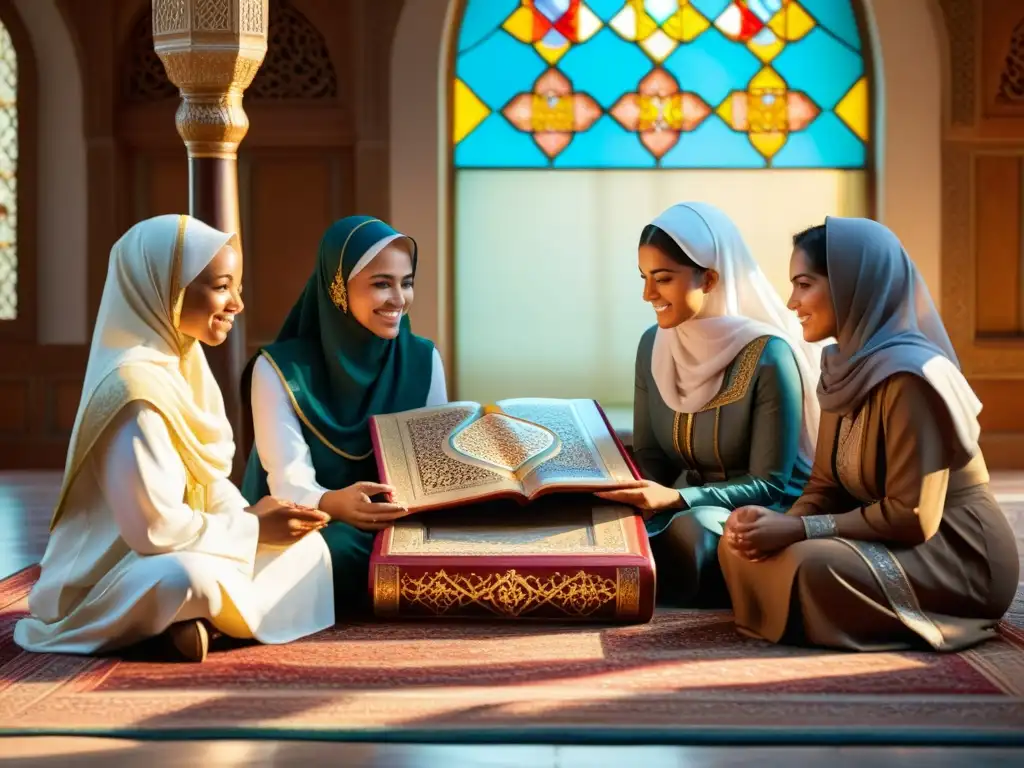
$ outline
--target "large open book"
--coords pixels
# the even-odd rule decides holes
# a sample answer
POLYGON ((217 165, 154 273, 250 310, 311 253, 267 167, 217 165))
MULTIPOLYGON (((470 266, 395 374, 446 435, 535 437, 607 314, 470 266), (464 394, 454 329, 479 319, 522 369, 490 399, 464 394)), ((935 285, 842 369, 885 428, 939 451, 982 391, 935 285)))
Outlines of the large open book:
POLYGON ((453 506, 494 498, 511 497, 526 501, 554 491, 578 492, 616 489, 631 485, 640 477, 596 401, 526 398, 504 400, 488 407, 472 402, 460 402, 371 417, 370 426, 381 481, 396 488, 393 500, 414 511, 453 506))

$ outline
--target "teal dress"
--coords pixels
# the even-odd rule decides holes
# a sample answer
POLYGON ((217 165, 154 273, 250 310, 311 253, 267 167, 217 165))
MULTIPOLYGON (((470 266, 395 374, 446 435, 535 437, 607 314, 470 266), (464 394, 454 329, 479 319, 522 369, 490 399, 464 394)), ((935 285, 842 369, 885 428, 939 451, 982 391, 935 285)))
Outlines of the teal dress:
MULTIPOLYGON (((361 481, 379 480, 369 430, 369 417, 423 407, 427 401, 433 370, 434 344, 411 333, 408 316, 403 317, 397 338, 383 340, 359 323, 348 311, 348 279, 361 258, 399 239, 410 244, 414 271, 416 266, 416 243, 382 221, 368 216, 349 216, 328 228, 320 244, 316 266, 303 292, 289 314, 275 342, 257 352, 272 362, 289 394, 310 452, 317 483, 334 491, 361 481)), ((335 520, 322 531, 332 559, 336 616, 361 612, 369 606, 369 561, 375 534, 335 520)), ((267 473, 254 446, 243 479, 242 492, 251 504, 269 493, 267 473)), ((242 377, 242 396, 248 417, 252 418, 250 393, 253 358, 242 377)))
POLYGON ((793 349, 783 339, 765 335, 748 344, 726 369, 720 392, 697 413, 677 413, 664 402, 650 371, 656 326, 643 335, 637 352, 634 410, 633 454, 644 478, 678 489, 685 508, 656 514, 646 521, 657 566, 659 600, 678 605, 718 605, 728 600, 717 559, 717 546, 726 516, 737 507, 756 505, 784 512, 798 499, 810 474, 810 463, 798 453, 803 419, 803 386, 793 349))

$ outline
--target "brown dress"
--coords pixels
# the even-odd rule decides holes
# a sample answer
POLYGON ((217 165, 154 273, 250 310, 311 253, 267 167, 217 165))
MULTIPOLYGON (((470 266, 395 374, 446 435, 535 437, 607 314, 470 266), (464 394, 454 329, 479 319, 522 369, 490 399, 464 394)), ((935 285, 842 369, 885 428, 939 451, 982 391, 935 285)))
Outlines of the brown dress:
POLYGON ((944 402, 923 378, 899 373, 875 388, 852 418, 823 412, 812 474, 803 494, 787 515, 837 515, 842 538, 804 540, 763 561, 754 563, 733 552, 723 540, 718 553, 740 632, 769 641, 868 651, 926 648, 947 651, 963 649, 994 635, 994 627, 1013 601, 1020 573, 1014 533, 989 489, 987 469, 980 454, 964 466, 953 468, 956 439, 944 402))

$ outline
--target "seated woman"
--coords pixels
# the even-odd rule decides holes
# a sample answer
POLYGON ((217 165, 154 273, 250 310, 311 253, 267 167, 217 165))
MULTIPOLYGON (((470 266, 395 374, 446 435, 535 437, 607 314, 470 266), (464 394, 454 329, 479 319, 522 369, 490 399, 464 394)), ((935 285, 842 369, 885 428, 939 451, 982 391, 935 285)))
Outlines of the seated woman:
POLYGON ((719 554, 740 632, 770 641, 869 651, 930 647, 942 651, 960 650, 993 635, 995 624, 1011 604, 1018 582, 1018 555, 1013 532, 988 487, 988 474, 978 445, 980 404, 959 369, 957 359, 924 283, 898 239, 883 225, 864 219, 828 218, 826 224, 797 236, 791 263, 793 291, 789 306, 799 315, 807 340, 838 339, 824 351, 818 395, 823 413, 812 476, 802 496, 784 516, 755 507, 737 510, 729 520, 719 554))
POLYGON ((379 482, 368 425, 369 416, 447 403, 443 365, 433 343, 412 334, 407 313, 412 303, 417 254, 415 242, 383 222, 367 216, 352 216, 334 223, 322 238, 315 270, 274 343, 262 348, 243 377, 243 396, 251 410, 255 440, 242 488, 246 498, 256 499, 272 491, 276 496, 325 511, 333 521, 321 533, 330 549, 338 614, 368 608, 369 557, 375 533, 406 513, 399 505, 373 501, 373 497, 393 491, 379 482))
POLYGON ((726 598, 716 553, 723 522, 734 508, 755 504, 784 511, 798 496, 809 473, 819 413, 813 393, 817 367, 816 351, 803 343, 795 322, 750 254, 735 224, 720 210, 703 203, 683 203, 668 209, 642 231, 639 248, 639 269, 644 282, 644 297, 656 311, 657 324, 642 336, 636 358, 633 449, 645 482, 641 488, 598 494, 603 498, 632 504, 647 512, 647 527, 658 569, 658 598, 677 604, 722 604, 726 598))
POLYGON ((165 215, 136 224, 113 246, 62 486, 39 579, 29 597, 30 616, 18 622, 14 634, 17 644, 31 651, 89 654, 111 651, 161 634, 164 650, 197 662, 205 659, 210 639, 205 621, 228 636, 282 644, 332 625, 330 558, 320 536, 305 536, 328 522, 324 513, 264 498, 250 508, 228 478, 235 448, 220 391, 199 344, 221 345, 243 307, 240 295, 243 262, 235 238, 187 216, 165 215))

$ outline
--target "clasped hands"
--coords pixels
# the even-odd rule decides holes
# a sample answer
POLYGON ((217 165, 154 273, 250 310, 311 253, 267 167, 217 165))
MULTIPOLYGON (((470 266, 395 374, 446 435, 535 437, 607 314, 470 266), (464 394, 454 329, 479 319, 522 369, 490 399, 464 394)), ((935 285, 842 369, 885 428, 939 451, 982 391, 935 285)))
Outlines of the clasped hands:
MULTIPOLYGON (((723 537, 727 545, 737 553, 750 560, 762 560, 805 538, 803 524, 799 517, 786 515, 760 506, 744 506, 733 511, 726 522, 723 537)), ((643 480, 630 487, 613 491, 595 493, 599 498, 632 506, 640 510, 646 519, 656 512, 685 508, 685 504, 678 490, 666 487, 649 480, 643 480)))
POLYGON ((371 482, 358 482, 350 486, 336 491, 329 491, 322 496, 317 509, 269 496, 264 497, 247 509, 260 520, 259 541, 264 544, 279 545, 290 544, 311 532, 320 530, 333 521, 343 521, 361 530, 374 531, 383 529, 395 520, 408 514, 408 510, 400 504, 373 502, 370 496, 395 492, 392 486, 371 482))

